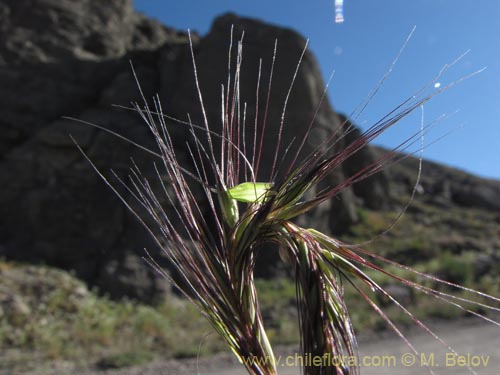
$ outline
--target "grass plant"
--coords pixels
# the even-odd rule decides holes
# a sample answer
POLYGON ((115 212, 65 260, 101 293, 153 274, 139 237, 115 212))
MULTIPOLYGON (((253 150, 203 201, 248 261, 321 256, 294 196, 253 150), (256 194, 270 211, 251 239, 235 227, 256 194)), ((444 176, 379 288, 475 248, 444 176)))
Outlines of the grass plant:
MULTIPOLYGON (((495 324, 499 323, 474 311, 473 306, 498 311, 499 299, 409 268, 355 245, 350 245, 312 228, 303 228, 295 223, 295 219, 336 196, 354 183, 362 180, 405 157, 401 152, 417 143, 433 125, 422 125, 422 129, 399 146, 335 186, 324 187, 325 179, 332 171, 378 136, 439 93, 459 82, 454 82, 430 93, 424 89, 411 96, 340 151, 331 153, 345 133, 334 131, 311 154, 301 157, 304 145, 314 125, 314 119, 309 123, 304 139, 295 147, 287 148, 293 160, 287 165, 281 166, 280 145, 285 126, 288 97, 293 94, 294 76, 284 103, 277 135, 278 142, 269 180, 257 181, 262 151, 262 140, 267 130, 263 124, 255 124, 252 136, 245 140, 245 108, 239 97, 240 74, 243 61, 243 45, 241 39, 237 44, 235 66, 222 90, 222 133, 214 133, 206 115, 202 90, 198 83, 196 59, 191 48, 198 98, 203 119, 201 124, 176 120, 164 114, 158 96, 151 107, 145 97, 142 104, 134 103, 134 108, 148 126, 156 142, 157 150, 153 152, 161 162, 155 166, 158 181, 148 181, 134 164, 127 183, 115 174, 119 187, 95 168, 97 172, 152 235, 161 249, 166 253, 179 276, 172 281, 199 310, 251 374, 277 375, 276 361, 264 323, 254 273, 259 251, 265 244, 277 244, 282 260, 292 272, 295 281, 298 316, 298 328, 302 355, 314 357, 334 356, 336 364, 307 365, 302 369, 305 375, 358 374, 360 369, 349 358, 357 358, 357 342, 344 292, 346 286, 369 305, 391 329, 395 331, 416 355, 417 350, 406 338, 394 321, 379 306, 377 295, 383 296, 413 322, 453 352, 449 345, 435 335, 422 321, 388 293, 377 280, 382 277, 443 301, 495 324), (185 152, 191 156, 190 165, 180 165, 168 124, 172 121, 189 129, 192 141, 185 152), (120 192, 123 187, 134 198, 140 209, 134 208, 120 192), (166 215, 165 200, 173 209, 173 215, 166 215), (194 185, 204 193, 202 198, 194 192, 194 185)), ((171 277, 148 255, 145 259, 167 278, 171 277)), ((427 88, 444 74, 445 68, 427 88)), ((378 85, 365 104, 377 93, 378 85)))

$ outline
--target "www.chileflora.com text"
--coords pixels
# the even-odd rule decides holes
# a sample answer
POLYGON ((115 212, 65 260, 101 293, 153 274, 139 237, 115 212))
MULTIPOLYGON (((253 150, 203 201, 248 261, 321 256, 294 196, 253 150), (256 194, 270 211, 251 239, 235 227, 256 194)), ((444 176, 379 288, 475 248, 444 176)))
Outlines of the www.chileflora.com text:
MULTIPOLYGON (((416 353, 408 352, 400 355, 368 355, 356 357, 357 356, 336 356, 329 354, 325 354, 321 356, 295 354, 283 356, 277 356, 275 360, 276 367, 296 367, 313 366, 324 367, 344 365, 366 367, 441 367, 449 368, 453 367, 464 368, 484 368, 490 365, 490 356, 469 353, 465 354, 458 354, 451 352, 443 353, 416 353)), ((251 357, 244 359, 247 365, 258 364, 263 365, 272 360, 270 358, 251 357)))

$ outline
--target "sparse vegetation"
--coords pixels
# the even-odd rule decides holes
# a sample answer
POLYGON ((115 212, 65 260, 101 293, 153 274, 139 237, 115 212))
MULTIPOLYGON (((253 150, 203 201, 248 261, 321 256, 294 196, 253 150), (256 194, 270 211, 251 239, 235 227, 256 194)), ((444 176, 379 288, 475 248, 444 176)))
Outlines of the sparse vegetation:
MULTIPOLYGON (((144 305, 131 301, 112 301, 87 289, 83 283, 66 272, 42 266, 25 265, 2 261, 0 265, 0 352, 15 351, 19 353, 12 361, 11 365, 31 367, 36 361, 69 360, 79 362, 92 362, 104 367, 114 367, 136 365, 160 356, 164 358, 176 358, 196 355, 201 339, 212 330, 208 323, 191 304, 184 300, 174 298, 156 307, 144 305)), ((202 356, 222 350, 221 342, 215 334, 205 338, 201 350, 202 356)), ((9 358, 2 358, 1 362, 7 367, 9 358)))
MULTIPOLYGON (((38 362, 64 360, 87 362, 103 368, 137 365, 158 358, 179 358, 196 356, 200 347, 202 356, 224 350, 225 346, 215 333, 205 337, 212 329, 196 308, 182 298, 175 298, 155 307, 142 305, 132 301, 113 301, 98 295, 97 291, 89 291, 84 284, 66 272, 42 266, 26 265, 0 260, 0 352, 16 351, 17 355, 2 359, 3 366, 29 367, 38 362)), ((387 238, 382 237, 371 246, 395 258, 401 257, 419 271, 429 273, 493 295, 499 295, 500 276, 493 267, 481 274, 475 268, 478 255, 486 253, 487 245, 482 251, 459 250, 449 250, 450 244, 470 242, 471 234, 463 233, 458 241, 459 229, 449 229, 449 216, 458 215, 464 219, 481 220, 483 231, 494 231, 495 221, 488 221, 490 213, 481 211, 467 215, 467 209, 456 208, 452 213, 438 212, 435 208, 417 201, 418 213, 411 209, 387 238), (433 236, 426 236, 426 245, 415 246, 423 237, 418 225, 411 225, 422 208, 434 223, 426 229, 433 236), (407 252, 408 244, 412 244, 413 251, 407 252), (427 254, 424 258, 418 252, 427 254)), ((290 278, 281 277, 277 279, 257 279, 256 284, 264 318, 271 343, 278 345, 297 344, 295 297, 295 284, 290 278)), ((470 315, 415 291, 406 305, 420 319, 447 319, 470 315)), ((371 310, 353 289, 347 286, 345 292, 353 324, 357 331, 386 329, 383 320, 371 310)), ((349 241, 356 243, 375 235, 377 230, 390 224, 395 215, 389 212, 374 213, 366 210, 363 216, 364 220, 353 228, 349 241)), ((395 307, 388 304, 383 307, 390 318, 408 328, 412 323, 395 307)), ((389 266, 388 271, 415 282, 418 278, 409 271, 389 266)), ((391 287, 391 278, 373 271, 369 276, 384 287, 391 287)), ((429 280, 424 280, 427 286, 448 289, 429 280)), ((399 297, 407 298, 402 289, 399 297)), ((457 295, 470 298, 465 292, 457 295)))

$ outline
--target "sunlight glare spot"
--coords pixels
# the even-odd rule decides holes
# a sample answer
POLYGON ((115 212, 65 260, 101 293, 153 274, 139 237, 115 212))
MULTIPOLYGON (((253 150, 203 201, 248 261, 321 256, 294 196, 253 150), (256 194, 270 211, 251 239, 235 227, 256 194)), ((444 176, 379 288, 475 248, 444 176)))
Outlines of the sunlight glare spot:
POLYGON ((335 13, 335 23, 342 23, 344 22, 343 11, 343 0, 336 0, 334 1, 335 13))
POLYGON ((438 88, 442 85, 441 84, 440 82, 436 82, 434 85, 434 88, 438 88))

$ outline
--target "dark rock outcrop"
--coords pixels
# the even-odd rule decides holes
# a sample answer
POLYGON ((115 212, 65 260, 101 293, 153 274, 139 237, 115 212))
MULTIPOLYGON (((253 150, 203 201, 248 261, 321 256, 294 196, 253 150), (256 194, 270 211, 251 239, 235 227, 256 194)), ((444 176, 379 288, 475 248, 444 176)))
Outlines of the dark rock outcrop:
POLYGON ((124 208, 89 168, 69 138, 71 133, 96 164, 105 171, 114 168, 120 176, 126 176, 128 156, 138 155, 139 162, 145 157, 128 145, 92 128, 61 119, 64 114, 107 126, 146 145, 152 141, 147 131, 131 114, 110 109, 110 103, 126 105, 129 101, 138 99, 138 91, 130 71, 129 58, 137 64, 137 74, 141 78, 146 95, 151 96, 159 90, 158 49, 185 43, 186 37, 134 12, 130 1, 14 1, 0 3, 1 24, 0 65, 0 127, 0 242, 2 246, 2 256, 28 262, 40 262, 72 270, 91 285, 105 286, 105 292, 116 298, 124 294, 151 302, 165 290, 164 283, 141 259, 143 246, 148 245, 149 239, 124 208))
MULTIPOLYGON (((390 183, 384 170, 378 173, 356 183, 352 187, 355 195, 362 200, 362 205, 367 208, 372 209, 382 209, 386 207, 390 199, 390 183)), ((347 177, 353 176, 359 171, 366 167, 377 159, 377 155, 374 151, 372 147, 365 147, 350 157, 342 166, 344 173, 347 177)), ((340 114, 339 117, 344 128, 344 144, 348 145, 352 143, 357 139, 362 136, 360 129, 350 122, 344 115, 340 114)))
POLYGON ((4 155, 12 146, 20 144, 50 122, 65 114, 78 113, 97 102, 102 91, 121 70, 115 65, 128 54, 156 50, 168 41, 172 42, 177 39, 177 32, 166 28, 133 11, 131 0, 115 0, 103 2, 92 0, 75 1, 29 0, 7 0, 0 3, 0 80, 2 84, 0 88, 1 101, 0 106, 2 131, 0 135, 0 155, 4 155))
MULTIPOLYGON (((146 99, 159 92, 165 112, 179 119, 186 119, 188 112, 194 122, 200 122, 201 111, 194 84, 192 64, 187 35, 165 27, 133 11, 131 0, 98 1, 4 0, 0 5, 0 255, 27 262, 38 262, 73 270, 89 284, 98 286, 113 297, 128 296, 151 302, 167 293, 164 282, 141 258, 144 246, 153 251, 155 246, 147 234, 82 157, 68 136, 72 134, 92 161, 105 173, 111 168, 126 181, 131 156, 147 176, 153 173, 150 156, 133 146, 97 129, 60 118, 66 115, 107 127, 147 147, 154 147, 153 140, 138 116, 128 111, 111 108, 111 104, 126 105, 135 100, 141 101, 129 64, 132 60, 146 99)), ((236 40, 245 29, 244 58, 242 70, 241 97, 248 104, 247 123, 263 119, 264 97, 268 82, 275 39, 278 45, 267 123, 260 179, 268 180, 277 143, 276 136, 285 97, 305 41, 294 31, 227 14, 217 19, 208 35, 202 39, 193 34, 193 44, 208 117, 215 130, 220 122, 220 87, 227 82, 227 54, 232 24, 236 40), (260 57, 262 62, 260 112, 253 112, 260 57)), ((298 73, 288 105, 280 153, 292 142, 299 143, 316 111, 314 130, 302 153, 306 155, 342 124, 326 99, 320 103, 324 87, 316 61, 310 53, 306 53, 298 73)), ((370 208, 385 208, 389 198, 387 178, 382 175, 365 181, 345 190, 334 199, 304 219, 322 230, 339 233, 346 230, 357 218, 357 208, 361 203, 370 208)), ((425 183, 425 189, 442 187, 443 196, 458 204, 498 207, 498 185, 482 185, 472 179, 469 187, 464 179, 463 186, 425 183)), ((368 150, 356 155, 330 177, 326 184, 336 184, 362 166, 370 163, 376 155, 368 150)), ((187 129, 171 124, 175 143, 183 146, 189 139, 187 129)), ((339 141, 337 149, 328 152, 337 152, 343 144, 339 141)), ((284 165, 292 159, 289 153, 284 165)), ((352 142, 347 136, 342 142, 352 142)), ((181 153, 178 158, 189 159, 181 153)))
MULTIPOLYGON (((433 162, 423 160, 423 174, 420 180, 420 194, 425 201, 430 204, 445 207, 454 205, 459 207, 470 208, 476 208, 496 212, 500 212, 500 181, 481 178, 462 171, 433 162)), ((391 167, 386 172, 391 182, 392 190, 396 190, 400 193, 407 194, 413 189, 418 168, 418 160, 413 157, 408 157, 391 167)), ((372 147, 375 157, 379 156, 387 150, 372 147)))
MULTIPOLYGON (((60 118, 67 115, 107 127, 143 145, 153 147, 148 131, 135 114, 111 108, 112 104, 125 105, 140 98, 129 64, 131 59, 146 97, 159 93, 169 114, 182 120, 190 113, 194 122, 199 122, 201 113, 196 94, 187 36, 162 26, 134 12, 130 1, 120 0, 105 2, 90 0, 80 2, 40 0, 34 1, 4 1, 0 7, 2 16, 2 43, 0 47, 0 106, 2 131, 0 137, 0 240, 3 257, 31 262, 40 262, 75 271, 77 275, 113 297, 128 296, 150 301, 165 293, 164 283, 140 258, 144 247, 155 248, 148 236, 82 157, 69 137, 71 133, 100 170, 107 171, 111 168, 126 180, 130 156, 148 174, 151 159, 147 154, 99 130, 60 118)), ((235 24, 235 37, 246 30, 245 63, 242 75, 242 97, 253 107, 259 57, 263 58, 263 81, 268 77, 275 38, 280 39, 268 119, 268 129, 263 150, 262 179, 268 178, 276 143, 275 136, 284 100, 295 66, 305 42, 296 32, 229 15, 218 19, 209 34, 201 40, 194 34, 193 41, 210 123, 219 124, 220 84, 226 81, 227 54, 231 25, 235 24)), ((321 76, 313 56, 307 52, 293 89, 302 94, 291 96, 281 151, 295 138, 303 134, 317 107, 323 90, 321 76)), ((354 200, 339 199, 317 211, 309 220, 321 218, 327 230, 329 221, 337 228, 346 227, 355 217, 354 200)), ((311 139, 320 140, 340 123, 326 100, 321 106, 316 119, 317 133, 311 139)), ((187 130, 177 125, 171 125, 175 142, 182 146, 188 139, 187 130)), ((311 152, 314 142, 305 146, 304 152, 311 152)), ((342 180, 342 170, 331 180, 342 180)), ((346 189, 345 197, 353 193, 346 189)))

